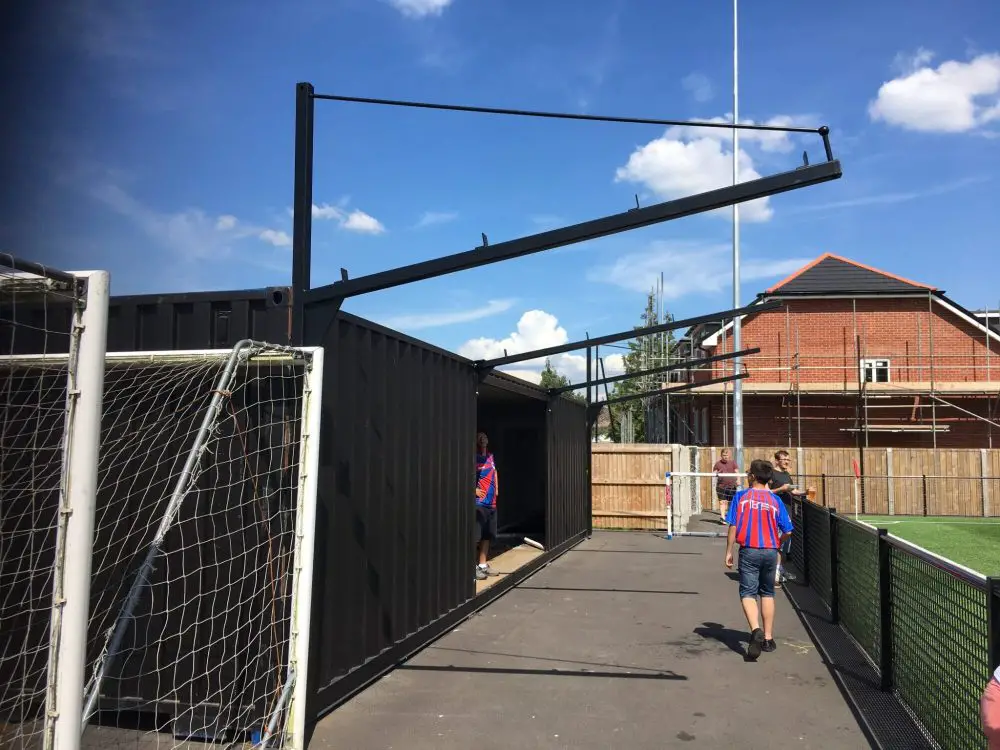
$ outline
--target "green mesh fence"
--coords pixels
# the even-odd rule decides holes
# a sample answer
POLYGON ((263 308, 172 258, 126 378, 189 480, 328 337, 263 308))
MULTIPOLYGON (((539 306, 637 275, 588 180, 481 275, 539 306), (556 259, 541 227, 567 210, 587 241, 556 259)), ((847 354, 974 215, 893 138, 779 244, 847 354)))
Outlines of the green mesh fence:
POLYGON ((985 583, 971 575, 888 535, 888 568, 880 573, 878 536, 875 529, 829 512, 827 508, 806 502, 796 502, 793 559, 808 576, 808 583, 829 606, 833 602, 832 572, 836 575, 837 610, 840 624, 880 669, 884 639, 881 625, 880 574, 888 576, 892 675, 891 684, 901 700, 940 746, 949 750, 987 750, 979 715, 979 698, 990 677, 988 622, 989 597, 985 583), (831 571, 831 534, 836 533, 836 567, 831 571))
POLYGON ((987 595, 984 587, 978 586, 915 555, 904 548, 894 545, 890 550, 893 682, 900 696, 936 740, 945 748, 985 749, 987 745, 980 726, 979 699, 989 678, 987 623, 987 595))
POLYGON ((830 568, 831 562, 830 539, 830 515, 828 511, 812 503, 807 502, 802 504, 803 514, 802 525, 804 529, 804 544, 806 560, 805 568, 809 584, 820 596, 829 607, 831 601, 831 583, 830 568))
POLYGON ((879 605, 879 580, 877 535, 875 530, 834 515, 832 520, 836 524, 837 542, 838 605, 841 624, 875 663, 879 665, 881 632, 879 605))

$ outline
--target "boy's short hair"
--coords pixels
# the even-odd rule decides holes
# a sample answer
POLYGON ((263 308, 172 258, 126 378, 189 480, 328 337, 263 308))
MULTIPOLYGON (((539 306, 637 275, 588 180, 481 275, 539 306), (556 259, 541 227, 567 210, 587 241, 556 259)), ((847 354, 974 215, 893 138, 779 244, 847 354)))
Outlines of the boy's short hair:
MULTIPOLYGON (((790 455, 788 451, 783 449, 779 449, 779 450, 775 452, 774 457, 777 460, 784 456, 788 456, 790 455)), ((772 469, 773 471, 773 466, 772 469)))
POLYGON ((762 459, 756 459, 751 462, 749 473, 759 482, 763 484, 768 484, 771 480, 773 476, 773 465, 769 461, 762 459))

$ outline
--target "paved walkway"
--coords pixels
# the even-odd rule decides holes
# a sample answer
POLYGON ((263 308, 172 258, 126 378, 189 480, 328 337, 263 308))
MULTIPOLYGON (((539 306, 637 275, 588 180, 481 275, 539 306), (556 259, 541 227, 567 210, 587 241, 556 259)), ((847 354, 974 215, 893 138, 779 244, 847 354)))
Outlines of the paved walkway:
POLYGON ((777 651, 749 664, 742 657, 747 637, 734 582, 723 566, 724 540, 707 538, 679 538, 669 541, 649 533, 595 532, 595 536, 553 563, 319 722, 309 750, 329 748, 422 750, 540 748, 739 748, 747 750, 781 747, 848 750, 870 747, 785 595, 778 595, 777 651))

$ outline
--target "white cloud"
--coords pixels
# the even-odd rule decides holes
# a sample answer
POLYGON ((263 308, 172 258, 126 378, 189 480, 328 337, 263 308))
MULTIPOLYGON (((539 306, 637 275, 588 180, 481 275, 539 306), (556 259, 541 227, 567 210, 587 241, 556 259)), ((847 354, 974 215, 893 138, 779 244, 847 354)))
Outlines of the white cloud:
POLYGON ((340 227, 348 231, 365 234, 383 234, 386 230, 385 226, 377 219, 363 211, 356 209, 348 211, 345 207, 325 204, 312 206, 312 214, 314 219, 336 221, 340 227))
POLYGON ((269 229, 263 229, 258 236, 261 240, 269 243, 277 247, 291 247, 292 243, 292 237, 284 231, 269 229))
POLYGON ((907 59, 897 59, 895 67, 903 71, 900 76, 882 84, 875 99, 868 106, 870 119, 913 131, 945 133, 957 133, 975 131, 992 122, 1000 121, 1000 53, 981 54, 966 62, 949 60, 932 69, 929 64, 933 55, 924 49, 907 59))
MULTIPOLYGON (((560 326, 557 317, 542 310, 529 310, 522 315, 517 324, 517 330, 500 339, 482 337, 469 340, 459 348, 458 353, 473 360, 488 359, 511 355, 564 344, 570 341, 566 328, 560 326)), ((586 359, 584 355, 569 353, 552 356, 550 360, 553 367, 573 383, 583 382, 586 377, 586 359)), ((510 374, 537 383, 545 361, 545 357, 518 363, 510 368, 501 368, 510 374)), ((603 358, 608 377, 624 372, 624 360, 622 355, 614 354, 603 358)))
POLYGON ((386 231, 384 225, 379 221, 370 215, 360 210, 353 210, 347 216, 342 225, 344 229, 358 233, 373 234, 380 234, 386 231))
POLYGON ((714 96, 714 90, 710 79, 702 73, 694 72, 684 78, 681 83, 683 88, 688 91, 697 102, 706 102, 711 100, 714 96))
POLYGON ((419 313, 399 315, 378 320, 381 324, 394 329, 405 332, 445 326, 478 320, 502 313, 510 309, 515 300, 489 300, 486 305, 476 308, 443 312, 419 313))
MULTIPOLYGON (((732 130, 712 128, 671 127, 662 136, 634 150, 625 165, 617 169, 615 179, 644 185, 662 199, 673 199, 732 185, 732 130)), ((773 131, 740 131, 739 182, 761 178, 752 156, 744 147, 748 146, 766 152, 788 152, 795 146, 788 133, 773 131)), ((764 222, 772 219, 773 211, 767 197, 741 204, 741 219, 752 222, 764 222)), ((769 119, 765 124, 781 126, 798 126, 803 118, 783 115, 769 119)), ((732 118, 715 117, 707 122, 731 122, 732 118)), ((731 212, 727 209, 718 213, 728 216, 731 212)), ((740 121, 752 125, 750 120, 740 121)))
POLYGON ((284 232, 242 222, 236 216, 229 214, 212 217, 201 209, 194 208, 173 212, 162 212, 147 206, 123 188, 108 179, 90 184, 86 189, 90 196, 129 221, 153 241, 184 260, 193 261, 223 259, 233 254, 236 243, 254 237, 276 247, 289 247, 292 239, 284 232))
POLYGON ((448 223, 458 218, 457 212, 441 212, 427 211, 421 217, 417 223, 415 228, 421 228, 448 223))
POLYGON ((453 0, 389 0, 390 4, 406 17, 415 18, 421 18, 429 16, 440 16, 447 7, 452 4, 453 0))
MULTIPOLYGON (((654 241, 643 251, 624 255, 612 264, 591 269, 587 276, 590 281, 609 283, 631 291, 646 293, 655 285, 663 272, 665 299, 670 300, 693 294, 714 294, 732 287, 731 249, 728 245, 681 242, 654 241)), ((752 281, 785 277, 813 260, 808 258, 748 259, 744 257, 741 261, 741 283, 752 281)))

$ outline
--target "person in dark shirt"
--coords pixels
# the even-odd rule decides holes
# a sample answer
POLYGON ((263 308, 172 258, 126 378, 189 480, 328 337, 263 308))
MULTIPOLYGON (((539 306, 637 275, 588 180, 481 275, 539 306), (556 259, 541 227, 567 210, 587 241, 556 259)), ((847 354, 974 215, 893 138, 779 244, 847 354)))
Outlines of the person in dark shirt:
MULTIPOLYGON (((728 513, 728 507, 737 489, 737 478, 732 476, 718 476, 716 482, 716 493, 720 503, 720 523, 725 524, 728 513)), ((731 457, 730 449, 723 449, 718 460, 713 467, 713 473, 718 474, 739 474, 739 467, 731 457)))
MULTIPOLYGON (((774 469, 768 487, 776 494, 786 507, 789 517, 793 517, 792 497, 802 497, 806 495, 806 491, 798 487, 789 471, 790 465, 790 456, 787 450, 779 450, 774 455, 774 469)), ((776 572, 776 584, 780 585, 787 580, 795 580, 796 576, 786 570, 785 565, 791 550, 791 537, 789 536, 781 545, 779 562, 776 572)))

